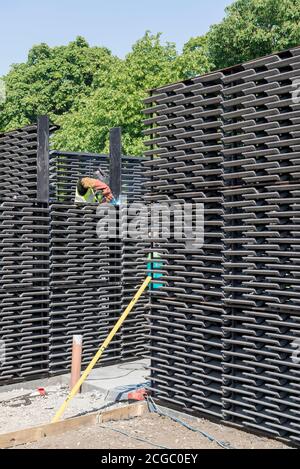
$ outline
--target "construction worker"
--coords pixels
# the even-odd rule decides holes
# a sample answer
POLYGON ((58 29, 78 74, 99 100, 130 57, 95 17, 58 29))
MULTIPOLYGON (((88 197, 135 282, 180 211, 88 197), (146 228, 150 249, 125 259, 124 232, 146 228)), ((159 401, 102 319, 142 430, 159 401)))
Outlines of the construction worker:
POLYGON ((94 174, 94 178, 86 177, 79 178, 76 189, 75 203, 85 203, 83 204, 96 203, 102 204, 105 203, 112 203, 114 199, 113 195, 110 188, 107 183, 107 177, 100 168, 94 174))

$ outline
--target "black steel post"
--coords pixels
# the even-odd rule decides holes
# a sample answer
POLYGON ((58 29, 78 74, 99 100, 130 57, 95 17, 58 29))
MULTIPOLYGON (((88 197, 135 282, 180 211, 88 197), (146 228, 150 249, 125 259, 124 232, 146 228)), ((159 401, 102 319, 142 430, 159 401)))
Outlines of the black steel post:
POLYGON ((122 163, 122 159, 121 136, 121 127, 117 127, 110 130, 110 187, 113 193, 116 200, 118 200, 121 194, 122 187, 122 180, 121 175, 122 167, 121 169, 122 163))
POLYGON ((37 201, 42 202, 48 203, 49 199, 49 120, 48 116, 44 115, 38 117, 38 127, 37 132, 38 136, 37 153, 37 201))

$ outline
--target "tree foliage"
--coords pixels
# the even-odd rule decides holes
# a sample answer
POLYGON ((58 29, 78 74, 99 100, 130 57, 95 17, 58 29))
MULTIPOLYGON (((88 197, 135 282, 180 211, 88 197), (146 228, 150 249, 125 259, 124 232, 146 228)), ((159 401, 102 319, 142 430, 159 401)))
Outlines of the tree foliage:
POLYGON ((226 16, 221 23, 212 27, 208 35, 208 46, 211 59, 217 68, 222 68, 230 66, 265 55, 299 45, 300 41, 300 0, 238 0, 226 9, 226 16))
POLYGON ((108 141, 109 129, 114 126, 121 126, 123 131, 123 148, 126 154, 141 154, 143 150, 143 100, 146 96, 149 89, 171 82, 206 72, 212 67, 203 51, 204 41, 196 39, 188 43, 182 54, 177 53, 175 43, 162 44, 160 35, 151 35, 148 31, 144 37, 135 44, 130 53, 107 73, 102 71, 96 76, 95 80, 98 84, 97 88, 88 98, 84 98, 76 110, 68 115, 62 117, 59 121, 62 127, 55 137, 55 146, 60 149, 71 149, 75 151, 83 151, 88 149, 94 152, 108 150, 108 141))
POLYGON ((52 120, 56 121, 57 117, 63 115, 75 107, 79 98, 90 94, 94 87, 94 78, 97 71, 110 68, 118 59, 114 57, 108 49, 100 47, 90 47, 84 38, 78 37, 75 41, 66 46, 62 46, 51 48, 45 44, 36 45, 28 52, 28 62, 12 66, 11 70, 4 78, 7 96, 6 103, 0 107, 0 129, 5 130, 35 122, 38 114, 49 114, 52 120))
POLYGON ((117 58, 105 47, 90 47, 84 38, 79 37, 68 45, 51 48, 46 44, 35 45, 29 52, 27 62, 22 64, 12 66, 11 70, 4 78, 7 89, 7 100, 0 108, 0 130, 8 130, 34 122, 38 114, 48 114, 52 121, 61 125, 61 130, 54 136, 54 143, 57 149, 66 150, 102 152, 107 151, 109 130, 112 126, 122 126, 124 152, 131 154, 141 154, 143 150, 143 100, 147 95, 148 90, 168 83, 193 77, 217 68, 226 67, 294 46, 300 44, 300 0, 236 0, 226 11, 226 16, 220 24, 212 26, 207 35, 192 38, 185 44, 181 53, 178 52, 174 43, 162 43, 160 34, 154 35, 148 32, 134 44, 130 53, 123 59, 117 58))

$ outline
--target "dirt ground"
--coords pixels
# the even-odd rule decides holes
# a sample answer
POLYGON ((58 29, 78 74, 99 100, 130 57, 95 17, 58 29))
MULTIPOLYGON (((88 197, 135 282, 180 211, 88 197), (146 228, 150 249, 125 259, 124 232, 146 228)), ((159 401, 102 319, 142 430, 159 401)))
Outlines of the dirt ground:
MULTIPOLYGON (((118 422, 111 422, 102 426, 100 425, 69 432, 59 436, 46 438, 38 442, 21 446, 17 449, 153 449, 162 447, 166 449, 222 449, 215 442, 211 442, 205 437, 184 427, 168 418, 162 417, 155 414, 148 414, 142 417, 131 420, 118 422), (118 432, 126 432, 127 436, 118 432), (147 440, 149 442, 137 440, 137 439, 147 440)), ((254 435, 201 419, 197 421, 189 421, 190 425, 208 433, 218 439, 224 441, 237 449, 288 449, 286 445, 280 442, 254 435)))

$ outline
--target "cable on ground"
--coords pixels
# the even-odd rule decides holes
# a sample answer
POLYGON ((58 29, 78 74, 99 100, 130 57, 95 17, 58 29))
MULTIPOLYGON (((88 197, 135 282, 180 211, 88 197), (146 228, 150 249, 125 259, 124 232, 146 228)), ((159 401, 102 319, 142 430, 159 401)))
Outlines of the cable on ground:
POLYGON ((99 427, 104 429, 113 431, 127 437, 135 440, 140 441, 158 448, 163 449, 172 449, 152 442, 143 438, 132 435, 120 430, 112 428, 112 427, 104 425, 99 425, 99 427))
POLYGON ((213 436, 208 433, 191 426, 185 422, 174 416, 169 415, 163 411, 157 406, 151 396, 147 396, 148 405, 151 412, 155 412, 161 416, 166 417, 192 431, 200 434, 206 438, 211 442, 215 442, 216 444, 224 449, 236 449, 228 443, 217 439, 213 436))

